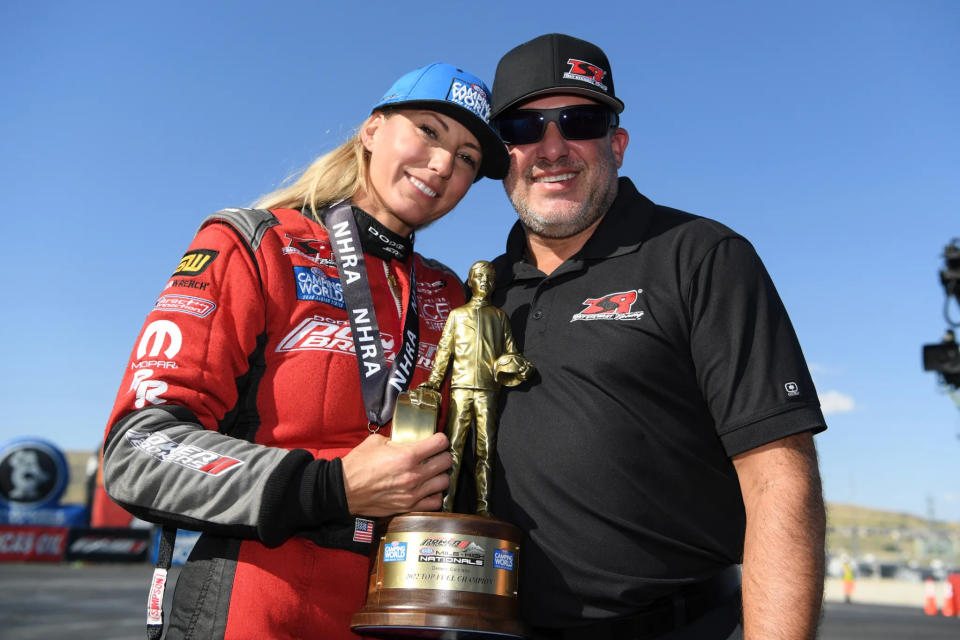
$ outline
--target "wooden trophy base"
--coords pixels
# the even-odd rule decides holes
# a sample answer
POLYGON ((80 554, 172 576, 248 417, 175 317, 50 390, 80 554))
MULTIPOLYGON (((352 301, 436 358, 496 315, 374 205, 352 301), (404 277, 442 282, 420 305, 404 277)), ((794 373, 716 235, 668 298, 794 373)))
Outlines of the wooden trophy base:
POLYGON ((368 636, 391 638, 523 638, 525 629, 518 618, 517 593, 517 573, 522 532, 516 527, 503 521, 474 515, 417 512, 394 517, 388 521, 371 571, 366 605, 352 617, 351 628, 356 633, 368 636))

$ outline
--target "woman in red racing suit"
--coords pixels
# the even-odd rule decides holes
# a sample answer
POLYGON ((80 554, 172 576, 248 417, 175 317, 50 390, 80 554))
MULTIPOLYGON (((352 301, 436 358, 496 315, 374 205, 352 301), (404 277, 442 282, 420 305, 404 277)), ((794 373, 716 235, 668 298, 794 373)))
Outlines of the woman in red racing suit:
MULTIPOLYGON (((258 209, 226 209, 206 219, 158 298, 136 342, 107 427, 103 455, 103 481, 111 498, 142 520, 203 532, 178 579, 167 638, 348 638, 350 617, 365 600, 374 518, 400 512, 439 509, 450 462, 443 433, 409 445, 388 441, 395 394, 426 379, 447 312, 465 301, 460 281, 451 271, 412 252, 413 231, 446 214, 479 177, 503 178, 508 161, 505 147, 487 123, 490 93, 478 77, 438 62, 405 75, 394 84, 351 140, 313 163, 292 185, 261 198, 258 209)), ((164 571, 159 570, 151 590, 152 634, 159 636, 164 571)))

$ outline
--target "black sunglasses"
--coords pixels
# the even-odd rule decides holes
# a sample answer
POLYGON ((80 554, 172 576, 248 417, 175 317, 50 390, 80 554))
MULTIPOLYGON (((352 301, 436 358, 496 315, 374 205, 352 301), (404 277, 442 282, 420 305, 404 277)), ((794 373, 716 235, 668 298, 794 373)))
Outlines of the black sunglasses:
POLYGON ((619 119, 611 110, 604 106, 595 104, 587 104, 551 109, 522 109, 511 111, 498 117, 495 122, 504 143, 515 145, 535 143, 541 140, 549 122, 555 122, 562 136, 569 140, 583 140, 599 138, 605 135, 609 129, 618 126, 619 119))

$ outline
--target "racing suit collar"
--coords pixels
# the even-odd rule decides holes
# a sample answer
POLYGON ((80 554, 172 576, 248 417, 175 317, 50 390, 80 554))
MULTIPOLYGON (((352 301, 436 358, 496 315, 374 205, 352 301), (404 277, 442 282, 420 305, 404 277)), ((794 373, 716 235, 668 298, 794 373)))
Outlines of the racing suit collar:
POLYGON ((385 226, 368 213, 356 206, 352 206, 352 211, 356 220, 362 247, 365 252, 387 261, 395 259, 404 262, 413 249, 414 236, 412 232, 407 238, 394 232, 385 226))

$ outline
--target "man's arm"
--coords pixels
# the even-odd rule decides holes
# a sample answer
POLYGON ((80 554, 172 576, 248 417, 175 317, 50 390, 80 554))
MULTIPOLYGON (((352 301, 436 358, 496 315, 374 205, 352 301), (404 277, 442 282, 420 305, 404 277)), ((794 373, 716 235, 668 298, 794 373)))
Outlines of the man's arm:
POLYGON ((733 457, 746 510, 746 529, 743 564, 743 611, 745 640, 803 640, 815 638, 823 594, 825 515, 818 465, 812 434, 802 433, 778 440, 733 457))

